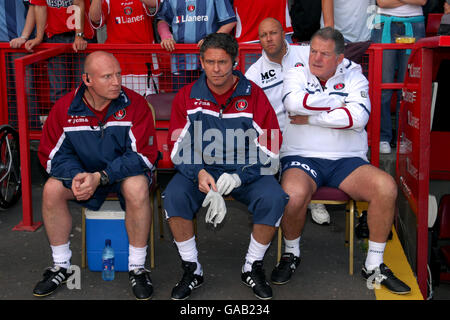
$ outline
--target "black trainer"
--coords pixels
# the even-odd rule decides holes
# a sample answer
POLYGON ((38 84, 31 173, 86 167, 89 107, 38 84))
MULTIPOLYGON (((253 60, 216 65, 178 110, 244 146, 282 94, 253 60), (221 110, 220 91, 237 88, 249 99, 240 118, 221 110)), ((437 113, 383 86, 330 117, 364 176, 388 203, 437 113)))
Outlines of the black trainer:
POLYGON ((241 279, 243 283, 252 288, 254 293, 257 298, 264 300, 268 300, 272 298, 272 290, 269 284, 265 278, 265 272, 263 268, 263 261, 254 261, 252 265, 252 270, 249 272, 245 272, 241 273, 241 279))
POLYGON ((153 292, 153 288, 150 276, 150 271, 143 268, 138 269, 134 269, 129 272, 129 278, 132 288, 134 294, 137 300, 149 300, 152 296, 153 292))
POLYGON ((380 266, 371 271, 367 270, 363 264, 362 275, 367 281, 371 277, 372 283, 384 285, 387 289, 393 293, 398 294, 407 294, 411 292, 410 287, 396 277, 390 269, 383 262, 380 266))
POLYGON ((43 275, 43 279, 37 283, 33 291, 33 295, 39 297, 43 297, 49 295, 55 291, 62 283, 66 283, 68 278, 67 273, 67 269, 57 266, 47 268, 43 275))
POLYGON ((190 262, 182 261, 182 266, 184 273, 182 279, 175 286, 172 291, 171 298, 174 300, 183 300, 187 299, 190 295, 193 289, 195 289, 199 287, 203 284, 204 280, 203 276, 195 274, 194 273, 198 265, 194 262, 190 262))
POLYGON ((285 284, 290 281, 292 275, 300 263, 300 258, 295 256, 291 253, 284 253, 278 263, 273 270, 271 276, 271 282, 275 284, 280 285, 285 284))

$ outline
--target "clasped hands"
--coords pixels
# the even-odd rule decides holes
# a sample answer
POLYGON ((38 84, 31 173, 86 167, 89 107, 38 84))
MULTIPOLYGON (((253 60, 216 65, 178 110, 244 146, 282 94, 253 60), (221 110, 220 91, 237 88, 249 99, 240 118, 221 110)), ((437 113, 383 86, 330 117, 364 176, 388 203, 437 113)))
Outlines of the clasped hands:
POLYGON ((96 190, 100 183, 100 173, 98 172, 93 173, 83 172, 84 173, 79 173, 73 178, 72 182, 72 186, 71 188, 76 200, 80 201, 84 201, 90 199, 96 190))
POLYGON ((233 174, 223 173, 219 178, 216 185, 213 177, 204 169, 199 172, 198 178, 199 182, 199 190, 207 194, 201 206, 206 208, 209 204, 205 219, 206 223, 211 223, 215 227, 222 222, 226 214, 226 207, 223 195, 229 194, 233 189, 239 187, 241 184, 241 180, 237 174, 233 174))

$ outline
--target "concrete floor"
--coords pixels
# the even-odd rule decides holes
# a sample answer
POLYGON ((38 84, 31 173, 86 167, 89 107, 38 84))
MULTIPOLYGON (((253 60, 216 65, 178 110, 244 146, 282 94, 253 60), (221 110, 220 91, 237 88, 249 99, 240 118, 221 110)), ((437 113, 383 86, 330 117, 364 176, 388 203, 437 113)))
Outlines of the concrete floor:
MULTIPOLYGON (((367 289, 359 273, 365 255, 361 249, 365 241, 359 240, 355 242, 355 273, 352 277, 348 273, 348 253, 344 243, 344 232, 345 228, 343 208, 339 207, 331 208, 332 222, 330 226, 321 226, 308 222, 302 241, 302 263, 289 285, 279 286, 273 285, 274 299, 292 300, 337 299, 375 299, 373 292, 367 289)), ((244 205, 234 201, 227 201, 228 212, 225 223, 215 231, 204 223, 205 210, 200 211, 198 217, 198 243, 199 257, 204 269, 205 283, 191 295, 191 300, 256 300, 251 290, 240 282, 240 271, 248 245, 251 230, 250 217, 244 205)), ((51 253, 43 226, 34 232, 11 231, 13 227, 21 220, 21 203, 8 210, 0 213, 0 299, 36 299, 32 294, 33 286, 40 280, 43 270, 51 264, 51 253)), ((102 281, 100 273, 81 269, 81 289, 69 289, 64 286, 45 299, 134 299, 128 281, 127 272, 117 272, 115 281, 109 282, 102 281)), ((164 239, 160 239, 158 229, 155 234, 155 268, 151 270, 155 290, 153 300, 170 299, 171 289, 182 276, 179 257, 166 222, 164 222, 164 239)), ((73 214, 73 229, 71 234, 72 264, 81 266, 81 207, 72 203, 70 207, 73 214)), ((276 262, 276 241, 266 253, 265 264, 266 273, 268 277, 276 262)), ((40 195, 43 187, 35 186, 33 190, 33 197, 35 221, 43 221, 40 217, 40 195)))
MULTIPOLYGON (((117 272, 115 281, 109 282, 102 281, 100 273, 81 269, 81 289, 69 289, 64 285, 49 297, 37 298, 32 295, 33 288, 40 279, 45 268, 51 265, 51 253, 44 226, 33 232, 11 231, 22 219, 22 209, 20 201, 10 209, 0 211, 0 300, 134 300, 126 272, 117 272)), ((301 244, 301 264, 289 284, 280 286, 272 285, 274 300, 363 300, 370 301, 376 299, 373 290, 368 289, 360 274, 360 270, 365 257, 365 240, 355 238, 354 273, 351 277, 348 272, 348 252, 344 244, 345 218, 343 206, 327 206, 331 216, 331 225, 323 226, 312 223, 309 214, 301 244)), ((205 272, 205 284, 193 292, 189 301, 208 300, 258 301, 253 294, 252 290, 241 283, 240 273, 249 242, 251 227, 251 218, 244 205, 234 201, 227 201, 228 212, 224 223, 216 231, 204 223, 205 209, 201 210, 198 215, 198 242, 199 258, 205 272)), ((154 287, 153 300, 169 300, 172 288, 182 276, 179 257, 166 222, 164 220, 164 239, 160 239, 157 227, 155 233, 156 267, 150 271, 154 287)), ((81 266, 81 206, 71 202, 70 206, 73 217, 73 226, 71 235, 72 265, 81 266)), ((43 179, 34 170, 32 194, 34 221, 41 221, 41 199, 43 179)), ((266 254, 264 265, 268 278, 276 262, 276 240, 266 254)), ((450 300, 450 284, 442 284, 434 289, 434 300, 450 300)))

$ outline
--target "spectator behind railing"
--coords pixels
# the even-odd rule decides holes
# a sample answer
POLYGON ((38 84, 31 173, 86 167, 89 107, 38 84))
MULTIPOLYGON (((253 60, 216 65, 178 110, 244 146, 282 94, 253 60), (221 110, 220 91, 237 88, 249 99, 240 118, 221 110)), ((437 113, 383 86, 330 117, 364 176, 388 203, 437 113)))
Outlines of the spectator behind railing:
POLYGON ((320 1, 302 0, 294 0, 290 9, 290 17, 292 18, 293 36, 293 42, 309 42, 311 37, 320 27, 320 22, 322 10, 322 6, 320 1))
MULTIPOLYGON (((165 49, 170 52, 175 49, 175 43, 197 44, 200 46, 205 36, 212 33, 230 33, 236 24, 236 18, 229 0, 219 0, 215 1, 207 0, 198 0, 186 2, 185 0, 166 0, 162 4, 156 16, 158 33, 161 39, 161 46, 165 49)), ((172 55, 172 84, 173 90, 177 90, 187 84, 197 79, 200 74, 200 66, 198 62, 198 56, 195 54, 172 55)))
POLYGON ((269 0, 234 0, 233 5, 236 15, 237 21, 235 37, 239 43, 259 42, 258 28, 260 23, 266 18, 271 17, 277 19, 282 25, 286 36, 286 40, 290 43, 292 43, 292 38, 293 30, 289 13, 289 7, 288 0, 277 1, 269 0))
MULTIPOLYGON (((5 12, 0 15, 0 41, 5 42, 9 41, 11 48, 20 48, 27 41, 34 31, 35 22, 34 7, 29 5, 29 1, 16 1, 14 6, 10 3, 6 6, 6 0, 0 0, 0 10, 5 12)), ((36 96, 33 78, 33 69, 27 66, 26 71, 26 85, 29 110, 30 128, 35 129, 40 128, 38 113, 39 109, 38 103, 34 97, 36 96)), ((8 92, 7 96, 8 106, 8 123, 15 128, 18 128, 17 109, 17 102, 15 86, 12 86, 8 92)), ((14 67, 14 60, 23 57, 25 53, 13 53, 6 55, 7 71, 7 82, 15 84, 14 67)))
POLYGON ((340 31, 343 35, 346 42, 358 42, 370 40, 371 27, 368 23, 372 9, 374 12, 375 6, 375 0, 322 0, 322 10, 321 27, 332 27, 340 31))
POLYGON ((438 35, 450 35, 450 0, 446 0, 446 1, 444 4, 444 14, 441 20, 441 23, 438 31, 438 35))
POLYGON ((14 1, 14 3, 7 2, 6 0, 0 0, 0 42, 7 42, 15 38, 19 37, 25 24, 26 14, 27 16, 28 1, 14 1))
MULTIPOLYGON (((57 1, 30 0, 30 4, 35 5, 36 31, 36 37, 27 41, 24 46, 28 51, 33 52, 33 48, 42 42, 51 43, 72 43, 72 47, 75 53, 86 49, 88 42, 95 42, 94 33, 93 29, 87 21, 87 10, 90 4, 90 0, 57 1)), ((53 104, 63 95, 71 90, 81 79, 82 67, 84 56, 77 55, 60 55, 48 60, 48 66, 47 66, 50 85, 50 99, 53 104)))
MULTIPOLYGON (((371 41, 378 43, 395 43, 397 37, 407 37, 416 41, 425 36, 425 28, 423 11, 421 6, 426 4, 427 0, 377 0, 378 7, 374 22, 374 27, 371 34, 371 41)), ((393 83, 397 72, 396 82, 403 82, 409 55, 411 50, 383 50, 382 83, 393 83)), ((391 141, 393 141, 393 132, 391 116, 391 99, 393 90, 383 90, 381 97, 380 145, 380 153, 385 154, 391 153, 391 141)), ((396 119, 398 119, 398 112, 400 105, 401 94, 399 90, 396 109, 396 119)))
MULTIPOLYGON (((118 1, 92 0, 89 12, 89 21, 94 29, 98 29, 106 25, 107 29, 107 38, 105 43, 110 44, 112 43, 117 44, 121 43, 134 44, 143 44, 154 43, 153 18, 157 11, 159 6, 160 0, 132 0, 124 2, 118 1)), ((156 55, 139 56, 134 53, 122 54, 117 56, 122 68, 122 85, 126 86, 142 95, 153 94, 158 92, 158 78, 159 70, 156 55), (148 64, 150 70, 146 69, 148 64)))

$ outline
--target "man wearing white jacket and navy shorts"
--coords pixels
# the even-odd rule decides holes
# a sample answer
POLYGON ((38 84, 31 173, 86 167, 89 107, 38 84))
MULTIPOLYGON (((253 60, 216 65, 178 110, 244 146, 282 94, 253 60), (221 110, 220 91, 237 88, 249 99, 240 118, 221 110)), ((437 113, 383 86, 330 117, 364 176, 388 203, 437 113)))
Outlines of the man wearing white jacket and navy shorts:
MULTIPOLYGON (((246 73, 246 77, 254 82, 263 89, 276 113, 281 132, 284 131, 287 115, 282 100, 283 77, 285 72, 291 68, 308 64, 309 50, 309 46, 290 45, 285 39, 285 34, 281 23, 274 18, 266 18, 260 24, 258 30, 259 39, 262 47, 262 56, 250 67, 246 73)), ((321 224, 329 224, 330 220, 329 214, 323 204, 311 204, 307 207, 311 210, 311 216, 314 222, 321 224)))
POLYGON ((300 260, 300 238, 304 226, 307 206, 313 193, 321 186, 327 186, 339 188, 355 200, 368 202, 368 224, 370 232, 368 254, 361 273, 365 279, 369 278, 384 286, 393 293, 406 294, 410 292, 410 288, 395 276, 383 262, 384 251, 393 220, 397 193, 397 187, 393 178, 385 172, 369 164, 366 157, 368 146, 365 128, 370 115, 370 102, 368 94, 368 81, 364 76, 359 65, 344 59, 344 38, 340 32, 329 27, 318 30, 312 37, 308 65, 292 68, 284 75, 283 99, 290 121, 286 123, 280 155, 282 170, 282 187, 290 198, 285 210, 281 223, 285 241, 285 252, 282 259, 272 272, 271 281, 278 284, 287 283, 300 260))

